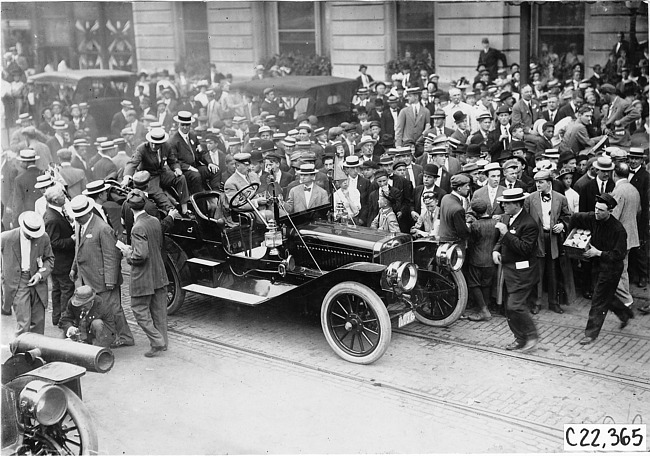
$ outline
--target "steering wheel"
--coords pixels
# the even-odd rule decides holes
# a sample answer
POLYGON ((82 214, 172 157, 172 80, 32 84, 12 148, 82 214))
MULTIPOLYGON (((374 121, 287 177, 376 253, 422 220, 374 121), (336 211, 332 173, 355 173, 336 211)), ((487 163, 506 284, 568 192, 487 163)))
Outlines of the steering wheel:
POLYGON ((241 189, 231 198, 229 202, 229 206, 233 209, 239 209, 245 205, 250 203, 250 198, 251 194, 255 194, 261 184, 254 182, 241 189), (252 192, 247 192, 247 190, 252 190, 252 192))

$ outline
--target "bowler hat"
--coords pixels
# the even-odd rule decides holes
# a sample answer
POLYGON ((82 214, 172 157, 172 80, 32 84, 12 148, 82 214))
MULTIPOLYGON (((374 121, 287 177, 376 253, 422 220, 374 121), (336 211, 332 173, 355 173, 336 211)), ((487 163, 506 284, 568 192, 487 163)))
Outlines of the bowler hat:
POLYGON ((454 120, 455 123, 459 123, 465 121, 467 117, 468 116, 461 111, 459 110, 455 112, 454 112, 453 116, 454 120))
POLYGON ((262 140, 258 146, 256 150, 262 153, 269 152, 271 152, 277 149, 274 142, 270 140, 262 140))
POLYGON ((481 146, 478 144, 469 144, 467 148, 467 157, 469 158, 476 157, 480 157, 481 155, 481 146))
POLYGON ((509 91, 504 91, 499 95, 499 99, 502 103, 503 102, 509 98, 510 98, 513 96, 511 92, 509 91))
POLYGON ((428 175, 433 177, 437 177, 439 169, 437 165, 433 164, 426 164, 423 168, 423 173, 424 175, 428 175))
POLYGON ((39 238, 45 234, 45 230, 44 223, 42 217, 33 211, 25 211, 19 215, 18 221, 21 230, 24 235, 33 238, 39 238))

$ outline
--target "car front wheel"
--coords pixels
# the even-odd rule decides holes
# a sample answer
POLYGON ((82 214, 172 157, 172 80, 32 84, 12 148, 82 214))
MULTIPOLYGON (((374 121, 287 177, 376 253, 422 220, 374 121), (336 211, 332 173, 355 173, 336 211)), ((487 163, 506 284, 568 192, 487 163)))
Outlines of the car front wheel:
POLYGON ((168 284, 166 288, 167 310, 168 315, 172 315, 179 310, 183 303, 185 298, 185 291, 180 287, 182 286, 179 272, 172 260, 167 255, 164 260, 164 264, 166 273, 167 274, 168 284))
POLYGON ((336 354, 347 361, 359 364, 371 364, 382 356, 387 349, 391 338, 391 324, 389 314, 382 300, 367 286, 354 282, 343 282, 334 286, 326 295, 321 305, 321 325, 327 341, 336 354))

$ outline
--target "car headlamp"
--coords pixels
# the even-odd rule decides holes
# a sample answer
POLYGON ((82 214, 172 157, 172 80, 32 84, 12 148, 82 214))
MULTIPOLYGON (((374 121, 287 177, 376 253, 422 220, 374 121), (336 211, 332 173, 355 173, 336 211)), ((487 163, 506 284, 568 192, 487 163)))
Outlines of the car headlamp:
POLYGON ((418 271, 417 267, 414 263, 395 261, 388 266, 385 272, 385 278, 388 285, 396 288, 404 292, 409 292, 414 289, 417 282, 417 277, 418 271))
POLYGON ((67 409, 67 401, 65 393, 61 387, 44 382, 40 380, 34 380, 27 384, 20 393, 19 400, 19 407, 22 413, 27 415, 37 420, 40 424, 48 426, 56 423, 62 419, 67 409))
POLYGON ((439 266, 444 268, 448 268, 453 271, 457 271, 461 269, 464 261, 464 254, 461 248, 456 244, 446 243, 439 246, 436 252, 436 261, 439 266))

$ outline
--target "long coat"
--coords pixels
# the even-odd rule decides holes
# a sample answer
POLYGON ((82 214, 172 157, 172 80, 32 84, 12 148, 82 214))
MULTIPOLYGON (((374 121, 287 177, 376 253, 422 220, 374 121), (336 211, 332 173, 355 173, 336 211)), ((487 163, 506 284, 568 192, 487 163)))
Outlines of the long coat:
POLYGON ((76 254, 72 268, 77 274, 81 280, 82 284, 91 286, 98 293, 108 291, 107 285, 117 286, 122 284, 121 265, 121 253, 116 246, 116 239, 113 229, 97 215, 93 215, 90 220, 83 236, 80 236, 81 226, 76 239, 76 254))
POLYGON ((164 265, 162 252, 164 248, 162 230, 159 220, 145 212, 137 217, 131 231, 131 239, 132 253, 128 259, 131 265, 131 295, 135 297, 153 295, 155 290, 165 287, 168 283, 164 265))
MULTIPOLYGON (((493 251, 501 252, 501 260, 503 267, 503 277, 509 293, 531 289, 539 282, 538 263, 536 257, 538 233, 539 229, 536 223, 529 214, 523 210, 508 228, 508 232, 499 239, 493 251), (520 264, 519 269, 516 263, 520 264)), ((510 217, 506 215, 503 222, 508 226, 510 217)))
MULTIPOLYGON (((21 273, 21 261, 20 228, 16 228, 2 233, 0 239, 0 250, 2 254, 2 298, 4 302, 3 308, 11 308, 19 286, 21 273)), ((34 288, 40 299, 42 304, 47 308, 48 298, 48 291, 47 278, 51 274, 54 263, 54 257, 51 246, 49 237, 46 232, 44 235, 31 241, 30 262, 30 273, 32 276, 38 272, 42 275, 42 279, 36 284, 34 288), (42 260, 42 266, 39 271, 38 258, 42 260)))
POLYGON ((638 232, 637 217, 641 212, 641 201, 639 193, 635 187, 626 180, 617 182, 611 194, 617 202, 617 206, 613 210, 612 215, 619 220, 624 227, 627 233, 627 250, 640 246, 639 234, 638 232))

